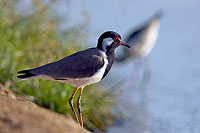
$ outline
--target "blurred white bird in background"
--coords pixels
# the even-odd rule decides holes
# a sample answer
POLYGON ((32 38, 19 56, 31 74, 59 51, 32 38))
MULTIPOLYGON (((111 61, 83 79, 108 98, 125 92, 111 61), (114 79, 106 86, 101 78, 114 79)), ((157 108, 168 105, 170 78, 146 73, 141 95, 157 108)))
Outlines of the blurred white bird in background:
MULTIPOLYGON (((151 19, 147 21, 143 24, 137 28, 134 28, 127 36, 124 42, 132 47, 131 49, 127 49, 123 48, 120 56, 116 56, 115 60, 117 61, 115 62, 122 63, 126 61, 126 60, 130 58, 134 59, 134 66, 135 64, 134 71, 134 78, 132 78, 132 81, 136 82, 138 75, 138 69, 143 67, 144 71, 143 72, 141 87, 139 88, 146 88, 150 79, 151 75, 151 69, 147 59, 147 55, 148 56, 155 45, 159 34, 160 24, 161 19, 162 15, 162 11, 161 10, 157 11, 151 19)), ((135 88, 135 86, 130 87, 133 88, 135 88)))

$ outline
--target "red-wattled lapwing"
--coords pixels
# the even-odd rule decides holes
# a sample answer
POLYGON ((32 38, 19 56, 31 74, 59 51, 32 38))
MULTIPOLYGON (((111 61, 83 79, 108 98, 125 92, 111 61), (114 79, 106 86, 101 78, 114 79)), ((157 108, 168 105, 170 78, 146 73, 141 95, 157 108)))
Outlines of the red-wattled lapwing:
POLYGON ((61 82, 67 83, 72 85, 76 88, 72 95, 69 99, 69 103, 74 114, 76 120, 78 124, 83 128, 83 124, 81 110, 81 103, 80 103, 83 90, 84 87, 90 84, 92 84, 98 82, 104 78, 108 73, 114 61, 114 50, 120 45, 126 46, 126 47, 130 48, 130 46, 125 44, 121 39, 121 36, 117 33, 112 31, 108 31, 106 32, 105 32, 99 37, 97 47, 93 48, 86 49, 86 50, 75 53, 69 56, 55 62, 50 63, 37 68, 19 71, 18 73, 22 75, 20 75, 16 76, 20 79, 29 79, 36 78, 52 80, 56 81, 61 82), (80 123, 77 116, 77 115, 73 106, 73 98, 75 94, 80 87, 80 93, 78 97, 77 103, 78 113, 80 121, 80 123))
MULTIPOLYGON (((142 67, 137 63, 141 63, 140 65, 144 64, 143 65, 144 69, 144 74, 143 78, 145 78, 146 79, 142 81, 146 82, 141 84, 144 86, 145 86, 149 80, 150 79, 151 71, 150 66, 146 57, 148 56, 155 44, 158 37, 160 25, 160 23, 162 15, 162 11, 160 10, 155 13, 155 14, 150 20, 135 30, 131 31, 125 40, 125 43, 133 47, 132 49, 128 50, 123 48, 122 51, 122 55, 118 56, 117 57, 115 60, 117 62, 123 62, 130 58, 136 59, 137 58, 141 59, 137 61, 141 61, 139 62, 134 62, 136 66, 134 74, 134 76, 137 76, 138 69, 142 67)), ((136 79, 133 80, 136 81, 136 79)), ((143 86, 142 88, 144 88, 143 86)))
POLYGON ((160 21, 162 16, 162 12, 161 11, 157 11, 154 16, 149 20, 151 21, 146 22, 146 23, 135 30, 132 31, 127 37, 125 41, 125 43, 133 47, 131 50, 123 49, 123 55, 118 58, 116 58, 116 61, 120 61, 119 62, 127 60, 128 58, 135 57, 143 57, 148 56, 154 46, 158 36, 159 32, 160 25, 160 21))

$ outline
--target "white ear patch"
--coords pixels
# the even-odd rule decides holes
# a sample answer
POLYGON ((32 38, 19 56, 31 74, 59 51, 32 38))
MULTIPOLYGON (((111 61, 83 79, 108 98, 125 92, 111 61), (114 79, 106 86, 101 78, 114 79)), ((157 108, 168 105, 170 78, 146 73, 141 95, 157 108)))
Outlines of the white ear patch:
POLYGON ((110 37, 103 39, 102 45, 102 49, 105 53, 106 52, 106 48, 111 45, 114 41, 114 40, 110 37))

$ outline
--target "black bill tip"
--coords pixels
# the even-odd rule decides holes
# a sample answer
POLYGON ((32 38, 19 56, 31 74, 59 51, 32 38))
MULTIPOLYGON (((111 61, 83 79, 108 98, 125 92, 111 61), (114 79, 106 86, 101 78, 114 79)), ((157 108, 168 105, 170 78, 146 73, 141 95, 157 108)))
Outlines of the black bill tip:
POLYGON ((126 46, 128 48, 132 48, 128 45, 123 45, 126 46))

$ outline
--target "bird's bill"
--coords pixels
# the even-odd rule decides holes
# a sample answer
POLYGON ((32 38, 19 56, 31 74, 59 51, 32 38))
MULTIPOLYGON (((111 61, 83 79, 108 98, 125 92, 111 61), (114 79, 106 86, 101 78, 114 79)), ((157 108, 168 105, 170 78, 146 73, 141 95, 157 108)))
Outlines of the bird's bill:
POLYGON ((115 37, 114 40, 119 42, 121 46, 122 45, 125 46, 129 48, 131 48, 131 47, 122 41, 119 37, 115 37))
POLYGON ((120 41, 120 44, 126 47, 131 48, 131 47, 122 41, 120 41))

